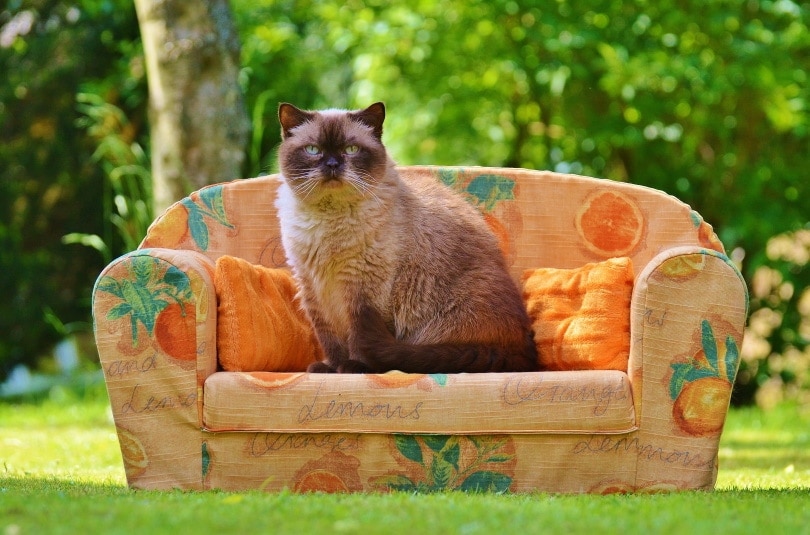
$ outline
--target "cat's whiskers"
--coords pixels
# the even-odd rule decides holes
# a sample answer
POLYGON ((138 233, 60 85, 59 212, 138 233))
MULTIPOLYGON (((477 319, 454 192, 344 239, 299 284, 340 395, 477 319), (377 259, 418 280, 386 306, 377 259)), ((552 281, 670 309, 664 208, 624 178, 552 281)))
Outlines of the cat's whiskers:
POLYGON ((312 171, 307 171, 298 175, 289 177, 292 181, 292 187, 296 195, 298 195, 302 200, 306 200, 313 191, 318 187, 319 179, 312 171))
POLYGON ((373 176, 365 171, 357 170, 347 173, 345 177, 348 183, 354 187, 358 192, 365 196, 373 199, 378 205, 382 205, 382 201, 376 193, 374 188, 369 185, 369 181, 373 180, 373 176))

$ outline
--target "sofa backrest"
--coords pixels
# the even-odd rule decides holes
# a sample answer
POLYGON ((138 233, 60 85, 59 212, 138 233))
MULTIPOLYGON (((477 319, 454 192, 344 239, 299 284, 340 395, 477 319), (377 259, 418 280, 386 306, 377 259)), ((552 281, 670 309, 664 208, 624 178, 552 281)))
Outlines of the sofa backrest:
MULTIPOLYGON (((399 168, 404 179, 417 174, 429 174, 462 193, 481 210, 500 242, 514 278, 519 279, 524 269, 543 267, 571 268, 612 257, 631 256, 638 273, 649 260, 664 249, 680 245, 694 245, 723 252, 723 247, 710 226, 690 207, 676 198, 654 189, 615 181, 541 171, 499 168, 414 166, 399 168)), ((176 203, 154 222, 140 247, 199 250, 213 259, 223 255, 239 256, 253 263, 273 267, 285 265, 274 204, 279 176, 271 175, 209 186, 176 203)))

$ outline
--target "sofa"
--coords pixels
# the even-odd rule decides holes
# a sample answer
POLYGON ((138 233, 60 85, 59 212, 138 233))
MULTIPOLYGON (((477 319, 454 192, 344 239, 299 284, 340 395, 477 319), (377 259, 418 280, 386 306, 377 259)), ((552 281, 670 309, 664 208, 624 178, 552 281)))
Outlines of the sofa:
POLYGON ((661 191, 621 182, 542 171, 505 168, 401 166, 402 178, 426 173, 461 192, 480 209, 496 235, 516 283, 522 286, 531 270, 548 269, 562 273, 617 258, 626 258, 634 267, 623 314, 627 347, 622 365, 555 368, 529 373, 440 374, 315 374, 299 369, 225 371, 218 359, 218 347, 227 341, 216 319, 221 310, 215 273, 219 257, 235 257, 258 267, 284 269, 285 260, 274 206, 277 174, 207 186, 173 205, 154 221, 140 247, 108 264, 99 277, 93 293, 94 329, 129 487, 153 489, 361 492, 465 490, 494 492, 613 493, 713 489, 717 475, 719 442, 737 368, 748 306, 746 284, 709 224, 688 205, 661 191))

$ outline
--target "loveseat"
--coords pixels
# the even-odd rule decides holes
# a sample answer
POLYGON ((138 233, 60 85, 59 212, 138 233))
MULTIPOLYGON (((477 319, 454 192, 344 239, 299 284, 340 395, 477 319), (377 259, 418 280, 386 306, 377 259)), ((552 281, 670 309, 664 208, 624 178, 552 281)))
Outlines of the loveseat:
POLYGON ((253 265, 277 268, 285 265, 274 205, 277 175, 209 185, 172 206, 154 222, 139 249, 114 260, 100 275, 93 293, 95 333, 129 486, 150 489, 251 489, 309 491, 431 491, 445 489, 508 492, 602 493, 713 489, 718 469, 718 446, 738 365, 747 308, 746 285, 709 224, 687 205, 663 192, 625 183, 550 172, 494 168, 401 167, 402 177, 427 173, 462 192, 481 209, 499 240, 515 280, 522 285, 524 271, 539 268, 571 270, 613 258, 628 258, 633 265, 632 289, 626 309, 628 353, 621 369, 588 369, 490 374, 309 374, 302 371, 224 371, 218 361, 216 259, 226 256, 240 258, 253 265))

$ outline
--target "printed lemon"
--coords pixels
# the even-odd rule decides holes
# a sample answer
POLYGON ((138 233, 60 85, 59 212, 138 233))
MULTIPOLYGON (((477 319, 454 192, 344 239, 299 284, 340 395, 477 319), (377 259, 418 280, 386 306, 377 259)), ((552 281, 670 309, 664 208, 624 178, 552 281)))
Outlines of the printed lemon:
POLYGON ((673 405, 673 418, 680 429, 693 436, 715 436, 722 430, 732 385, 725 379, 718 377, 706 377, 685 384, 673 405))
POLYGON ((210 303, 209 290, 205 281, 198 271, 192 269, 187 271, 192 292, 196 300, 196 321, 200 323, 204 322, 207 318, 209 311, 210 303))
POLYGON ((184 205, 178 203, 169 208, 152 226, 149 230, 148 235, 142 244, 142 248, 157 247, 174 248, 182 242, 188 233, 188 211, 184 205))
POLYGON ((672 258, 664 262, 659 268, 662 274, 666 277, 673 280, 684 280, 692 278, 701 272, 705 268, 706 262, 706 255, 698 253, 694 254, 680 255, 672 258))
POLYGON ((136 477, 142 473, 149 466, 149 461, 144 447, 140 440, 131 432, 121 427, 116 427, 126 472, 129 477, 136 477))
MULTIPOLYGON (((721 339, 716 341, 717 347, 717 373, 720 378, 728 377, 726 360, 727 350, 726 341, 721 339)), ((709 368, 713 367, 709 363, 706 357, 704 349, 700 348, 695 354, 693 358, 698 366, 705 368, 709 368)))
POLYGON ((598 190, 587 197, 577 213, 575 221, 576 228, 586 247, 592 252, 604 258, 629 255, 636 247, 642 238, 644 227, 644 218, 635 201, 626 195, 611 191, 598 190))

